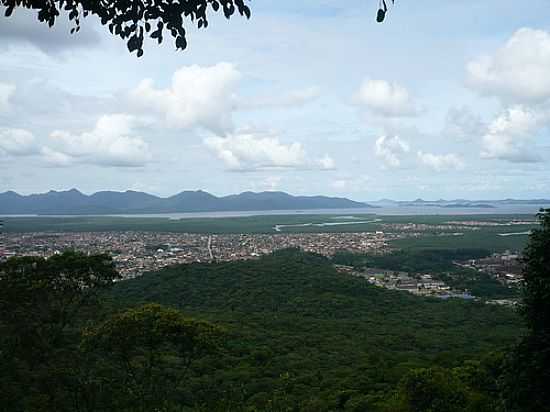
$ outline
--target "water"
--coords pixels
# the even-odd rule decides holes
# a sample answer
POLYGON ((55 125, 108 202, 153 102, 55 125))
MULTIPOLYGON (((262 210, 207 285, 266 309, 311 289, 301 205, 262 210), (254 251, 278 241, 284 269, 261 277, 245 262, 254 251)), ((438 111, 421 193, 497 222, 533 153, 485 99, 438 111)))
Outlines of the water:
MULTIPOLYGON (((124 214, 100 215, 101 216, 137 218, 166 218, 175 220, 197 218, 216 218, 239 217, 261 216, 280 215, 336 215, 345 216, 349 218, 359 215, 390 215, 394 216, 419 215, 483 215, 506 214, 526 214, 533 215, 537 213, 541 207, 550 207, 550 205, 498 205, 493 208, 463 208, 459 207, 455 208, 447 208, 423 206, 384 206, 373 208, 331 209, 301 210, 275 210, 253 211, 197 212, 171 213, 135 214, 124 214)), ((66 217, 99 216, 97 215, 0 215, 0 217, 66 217)))

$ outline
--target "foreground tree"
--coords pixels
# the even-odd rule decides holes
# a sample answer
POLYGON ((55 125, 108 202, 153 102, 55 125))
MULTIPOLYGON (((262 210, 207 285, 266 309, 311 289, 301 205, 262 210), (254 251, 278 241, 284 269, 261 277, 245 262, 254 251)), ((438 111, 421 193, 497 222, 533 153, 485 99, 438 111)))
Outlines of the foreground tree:
POLYGON ((176 49, 183 50, 187 47, 185 21, 196 24, 199 29, 208 27, 209 21, 209 12, 223 11, 224 16, 228 19, 237 12, 242 16, 250 17, 250 8, 245 4, 245 0, 184 0, 180 1, 168 0, 0 0, 5 9, 5 16, 10 17, 16 8, 24 8, 37 10, 37 16, 39 21, 53 26, 62 13, 66 14, 69 20, 74 24, 71 33, 79 32, 82 19, 92 15, 96 15, 102 25, 107 26, 111 34, 115 35, 126 41, 130 53, 136 51, 139 58, 143 53, 143 43, 146 35, 155 40, 160 44, 166 35, 173 37, 176 49))
POLYGON ((550 392, 549 388, 550 376, 550 209, 545 209, 538 215, 541 227, 530 235, 529 242, 524 254, 525 269, 524 274, 524 299, 522 311, 527 323, 528 333, 510 356, 506 364, 506 372, 503 377, 503 395, 505 399, 506 411, 516 412, 539 412, 550 411, 550 392))
MULTIPOLYGON (((210 9, 214 12, 223 11, 224 16, 229 19, 237 12, 242 16, 250 18, 252 10, 245 4, 245 0, 183 0, 179 1, 169 0, 0 0, 0 4, 5 8, 4 13, 6 17, 11 16, 16 8, 23 8, 36 10, 39 21, 53 26, 62 13, 66 14, 69 19, 74 25, 70 33, 77 33, 80 29, 81 20, 91 15, 96 15, 102 25, 107 26, 111 34, 115 35, 126 41, 129 52, 136 52, 138 57, 143 56, 143 43, 146 36, 156 40, 160 45, 167 34, 174 39, 176 49, 183 50, 187 47, 185 24, 186 19, 192 24, 196 24, 199 29, 208 27, 210 9)), ((380 0, 377 16, 378 23, 384 21, 388 10, 387 1, 395 2, 392 0, 380 0)))
POLYGON ((99 363, 94 381, 102 377, 105 382, 117 382, 118 387, 116 397, 110 403, 110 409, 134 411, 170 410, 188 402, 180 385, 184 382, 193 362, 214 351, 219 347, 222 330, 212 324, 187 318, 181 312, 155 304, 147 304, 112 316, 100 325, 87 330, 84 334, 83 346, 87 352, 98 354, 99 363))
POLYGON ((0 397, 4 406, 9 405, 8 411, 71 410, 64 407, 71 392, 65 390, 68 378, 73 375, 74 367, 78 362, 77 349, 80 323, 96 310, 100 291, 111 285, 118 276, 111 258, 105 255, 88 256, 78 252, 69 252, 47 259, 36 257, 12 258, 0 264, 0 397))

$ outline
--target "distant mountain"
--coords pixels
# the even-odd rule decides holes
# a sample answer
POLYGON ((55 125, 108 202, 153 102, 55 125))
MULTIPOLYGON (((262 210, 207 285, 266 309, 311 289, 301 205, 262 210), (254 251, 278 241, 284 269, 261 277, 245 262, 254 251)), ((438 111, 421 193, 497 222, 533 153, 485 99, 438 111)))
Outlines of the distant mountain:
POLYGON ((446 200, 442 199, 436 200, 424 200, 419 198, 412 201, 397 201, 389 199, 382 199, 378 201, 368 202, 369 204, 379 206, 415 207, 429 207, 452 208, 496 208, 500 206, 511 205, 532 205, 541 206, 550 205, 550 199, 536 199, 518 200, 514 199, 494 200, 474 200, 460 199, 446 200))
POLYGON ((78 215, 83 214, 133 214, 232 211, 293 210, 365 208, 375 207, 365 203, 357 202, 344 198, 317 196, 293 196, 283 192, 263 192, 259 193, 249 192, 222 197, 218 197, 203 191, 185 191, 167 198, 163 198, 145 193, 133 191, 120 192, 106 191, 98 192, 88 196, 75 189, 67 191, 51 191, 46 193, 23 196, 11 191, 0 193, 0 214, 41 214, 45 215, 60 214, 78 215))

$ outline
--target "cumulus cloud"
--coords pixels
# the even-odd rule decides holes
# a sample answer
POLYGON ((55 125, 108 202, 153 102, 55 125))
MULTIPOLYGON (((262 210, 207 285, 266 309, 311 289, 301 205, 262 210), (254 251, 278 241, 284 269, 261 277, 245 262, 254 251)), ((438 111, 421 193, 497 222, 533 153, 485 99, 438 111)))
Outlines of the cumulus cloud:
POLYGON ((402 161, 402 156, 410 151, 410 147, 408 143, 397 136, 392 137, 382 136, 375 141, 375 153, 377 157, 383 161, 384 165, 391 168, 395 168, 400 166, 402 161))
POLYGON ((337 167, 336 166, 334 159, 327 154, 325 154, 322 158, 318 159, 317 163, 322 170, 333 170, 337 167))
POLYGON ((251 131, 243 131, 223 137, 209 137, 204 140, 204 144, 223 162, 227 169, 235 171, 263 170, 268 169, 306 169, 310 168, 323 169, 333 169, 335 165, 333 160, 328 156, 315 160, 309 159, 303 146, 299 143, 286 144, 281 142, 277 136, 272 133, 259 133, 251 131))
POLYGON ((233 129, 232 113, 236 106, 234 92, 241 75, 234 65, 227 63, 220 63, 213 66, 203 67, 195 65, 181 68, 173 74, 171 86, 165 89, 156 88, 151 79, 143 80, 130 94, 131 104, 140 109, 160 115, 169 127, 184 128, 202 127, 219 135, 223 135, 233 129))
POLYGON ((10 99, 13 95, 16 89, 17 88, 13 85, 4 83, 0 83, 0 112, 8 110, 10 102, 10 99))
POLYGON ((444 154, 440 155, 418 151, 417 156, 420 162, 424 165, 436 171, 455 170, 459 170, 464 168, 464 163, 460 157, 455 154, 444 154))
POLYGON ((99 118, 93 130, 78 134, 74 134, 66 131, 55 131, 51 133, 50 137, 56 148, 49 148, 42 152, 52 163, 58 162, 60 166, 72 163, 87 163, 107 166, 128 167, 134 167, 143 166, 151 160, 150 147, 142 138, 133 136, 138 123, 135 117, 124 114, 115 115, 105 115, 99 118))
POLYGON ((40 152, 42 156, 42 160, 48 165, 55 167, 65 167, 73 165, 76 161, 76 159, 66 154, 46 146, 42 147, 40 152))
POLYGON ((407 89, 396 83, 391 83, 384 80, 365 80, 361 85, 359 90, 354 98, 355 103, 359 105, 364 106, 370 110, 374 114, 385 117, 401 117, 414 116, 420 114, 420 109, 411 96, 407 89))
POLYGON ((550 42, 550 33, 542 30, 536 30, 528 28, 524 28, 515 32, 505 45, 498 49, 491 55, 481 57, 467 64, 467 85, 485 95, 495 96, 507 101, 511 101, 515 103, 527 103, 540 102, 546 100, 550 97, 550 42))
POLYGON ((442 132, 442 136, 452 138, 461 141, 466 141, 478 138, 484 134, 486 127, 481 118, 466 107, 456 108, 454 107, 449 109, 445 121, 445 126, 442 132))
POLYGON ((546 125, 550 119, 549 113, 545 112, 523 106, 515 106, 506 110, 493 120, 489 126, 486 133, 483 137, 483 144, 482 157, 496 159, 507 160, 513 162, 535 162, 541 160, 539 156, 531 150, 529 146, 538 130, 546 125))
POLYGON ((39 152, 33 134, 26 130, 9 128, 0 128, 0 154, 17 157, 33 155, 39 152))

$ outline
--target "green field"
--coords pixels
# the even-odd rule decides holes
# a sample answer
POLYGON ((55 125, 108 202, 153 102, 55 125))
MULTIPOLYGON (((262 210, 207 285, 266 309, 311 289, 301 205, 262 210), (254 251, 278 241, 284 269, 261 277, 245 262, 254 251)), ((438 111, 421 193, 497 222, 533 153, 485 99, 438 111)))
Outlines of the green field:
MULTIPOLYGON (((297 233, 332 233, 369 232, 385 230, 383 224, 399 224, 410 223, 434 225, 455 221, 507 222, 514 219, 534 221, 534 215, 463 215, 449 216, 441 215, 419 216, 389 216, 365 215, 340 216, 336 215, 305 215, 278 215, 239 217, 171 219, 162 217, 120 217, 98 216, 58 217, 12 217, 4 218, 4 233, 42 232, 86 232, 131 231, 228 234, 242 233, 253 234, 297 233), (279 233, 273 228, 277 225, 295 225, 283 227, 279 233), (340 225, 329 225, 337 222, 347 223, 340 225)), ((527 240, 527 235, 507 236, 498 236, 502 233, 526 232, 536 227, 535 224, 509 226, 484 226, 478 231, 463 230, 463 236, 438 235, 426 230, 420 238, 411 238, 394 241, 394 246, 407 249, 476 248, 485 248, 495 251, 523 249, 527 240)))

